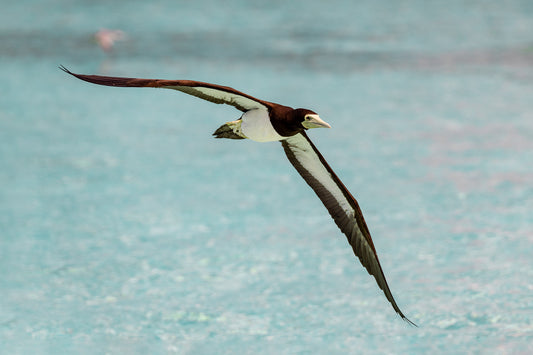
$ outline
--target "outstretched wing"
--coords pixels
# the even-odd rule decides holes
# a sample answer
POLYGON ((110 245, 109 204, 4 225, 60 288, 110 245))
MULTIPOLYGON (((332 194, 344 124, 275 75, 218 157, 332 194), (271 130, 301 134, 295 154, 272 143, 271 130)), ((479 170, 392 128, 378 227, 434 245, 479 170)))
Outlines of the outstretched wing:
POLYGON ((200 98, 218 104, 227 104, 233 106, 239 110, 245 112, 249 110, 260 108, 267 109, 271 107, 271 103, 256 98, 229 87, 197 81, 185 80, 168 80, 150 79, 128 78, 93 75, 83 75, 73 73, 61 65, 60 69, 74 76, 79 79, 92 83, 100 85, 120 87, 150 87, 172 89, 180 91, 200 98))
POLYGON ((313 189, 325 206, 339 228, 346 236, 355 254, 366 269, 375 279, 396 312, 405 320, 414 325, 401 311, 395 301, 388 286, 367 226, 357 202, 327 163, 321 154, 308 137, 304 131, 281 141, 282 145, 289 160, 306 182, 313 189))

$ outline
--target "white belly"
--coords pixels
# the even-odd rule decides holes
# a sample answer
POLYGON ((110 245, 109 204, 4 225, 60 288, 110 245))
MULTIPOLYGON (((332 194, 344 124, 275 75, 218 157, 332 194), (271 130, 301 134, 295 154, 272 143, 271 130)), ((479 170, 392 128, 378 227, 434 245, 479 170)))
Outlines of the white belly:
POLYGON ((241 118, 242 121, 241 128, 242 133, 249 139, 260 142, 277 141, 287 138, 278 134, 275 130, 270 121, 270 118, 267 110, 261 109, 254 109, 244 113, 241 118))

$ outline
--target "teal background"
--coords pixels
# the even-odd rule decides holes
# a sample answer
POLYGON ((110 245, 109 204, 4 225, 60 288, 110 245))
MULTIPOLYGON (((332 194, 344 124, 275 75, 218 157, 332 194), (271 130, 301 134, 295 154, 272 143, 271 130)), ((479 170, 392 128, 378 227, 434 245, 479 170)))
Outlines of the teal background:
POLYGON ((525 354, 533 352, 533 5, 531 1, 127 1, 22 1, 3 3, 0 23, 0 353, 223 354, 525 354), (315 111, 334 128, 309 132, 312 139, 361 205, 391 289, 403 311, 419 328, 410 327, 396 315, 370 276, 366 273, 318 199, 289 164, 279 144, 212 139, 211 134, 222 123, 239 118, 239 111, 168 90, 102 88, 73 79, 57 68, 61 64, 78 73, 173 79, 192 79, 227 85, 263 99, 315 111), (121 29, 128 37, 104 54, 92 37, 101 28, 121 29))

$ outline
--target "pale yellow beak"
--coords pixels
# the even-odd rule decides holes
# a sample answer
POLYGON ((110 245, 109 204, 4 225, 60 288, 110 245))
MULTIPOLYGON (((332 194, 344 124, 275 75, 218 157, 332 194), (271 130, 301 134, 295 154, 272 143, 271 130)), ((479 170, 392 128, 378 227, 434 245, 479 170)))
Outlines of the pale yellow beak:
POLYGON ((331 127, 328 123, 324 121, 317 115, 307 115, 301 125, 308 129, 315 128, 331 128, 331 127))

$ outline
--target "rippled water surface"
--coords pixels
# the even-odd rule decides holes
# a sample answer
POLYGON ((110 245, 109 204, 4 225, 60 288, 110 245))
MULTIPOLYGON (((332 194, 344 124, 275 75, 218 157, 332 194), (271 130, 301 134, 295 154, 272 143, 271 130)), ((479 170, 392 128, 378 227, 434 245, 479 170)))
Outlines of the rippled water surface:
POLYGON ((525 354, 533 353, 533 2, 448 1, 445 5, 424 1, 225 1, 126 1, 19 1, 3 5, 0 20, 0 353, 86 353, 275 354, 279 353, 344 354, 525 354), (292 168, 278 143, 215 140, 210 135, 221 123, 238 118, 240 112, 173 91, 98 87, 74 79, 57 68, 61 63, 76 72, 123 76, 202 80, 231 86, 263 99, 316 111, 334 128, 309 132, 312 139, 361 204, 391 289, 402 309, 420 328, 411 327, 396 315, 370 276, 366 273, 318 199, 292 168), (100 28, 120 29, 127 35, 108 52, 101 51, 93 37, 100 28))

